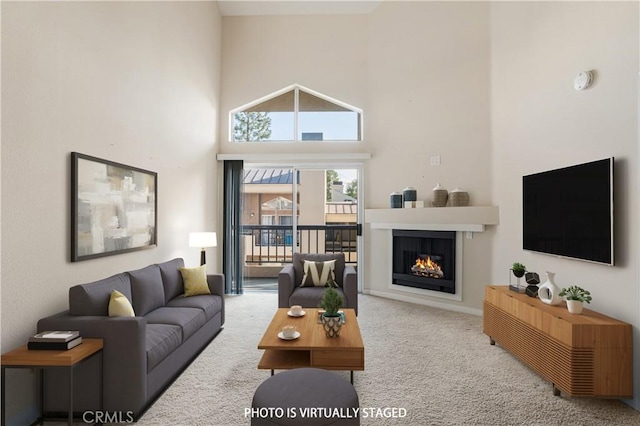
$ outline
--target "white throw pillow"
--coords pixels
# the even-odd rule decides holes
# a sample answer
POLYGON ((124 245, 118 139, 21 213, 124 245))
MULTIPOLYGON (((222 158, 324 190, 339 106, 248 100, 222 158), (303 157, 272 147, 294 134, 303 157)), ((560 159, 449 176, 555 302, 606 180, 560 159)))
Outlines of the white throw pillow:
POLYGON ((330 278, 333 282, 335 279, 335 264, 336 260, 325 261, 323 262, 318 262, 303 260, 303 272, 304 274, 299 287, 324 287, 330 278))

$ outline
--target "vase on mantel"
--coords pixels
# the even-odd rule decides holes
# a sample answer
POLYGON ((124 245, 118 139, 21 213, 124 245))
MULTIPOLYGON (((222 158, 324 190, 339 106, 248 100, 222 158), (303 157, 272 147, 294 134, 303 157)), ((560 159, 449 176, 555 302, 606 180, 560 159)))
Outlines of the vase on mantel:
POLYGON ((547 271, 546 274, 547 278, 545 282, 539 286, 538 292, 538 296, 540 300, 544 303, 551 305, 557 305, 561 303, 563 299, 560 295, 561 289, 554 283, 555 273, 547 271))
POLYGON ((433 189, 432 192, 433 196, 432 197, 432 205, 435 207, 445 207, 447 203, 448 197, 449 196, 448 191, 444 188, 438 183, 433 189))

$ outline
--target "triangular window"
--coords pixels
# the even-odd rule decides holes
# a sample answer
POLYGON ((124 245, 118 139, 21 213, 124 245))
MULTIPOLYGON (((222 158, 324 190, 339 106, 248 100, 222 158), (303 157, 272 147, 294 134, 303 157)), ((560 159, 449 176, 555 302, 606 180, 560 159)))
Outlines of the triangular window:
POLYGON ((294 85, 280 91, 231 111, 230 116, 230 141, 237 142, 288 141, 362 141, 362 110, 298 85, 294 85))

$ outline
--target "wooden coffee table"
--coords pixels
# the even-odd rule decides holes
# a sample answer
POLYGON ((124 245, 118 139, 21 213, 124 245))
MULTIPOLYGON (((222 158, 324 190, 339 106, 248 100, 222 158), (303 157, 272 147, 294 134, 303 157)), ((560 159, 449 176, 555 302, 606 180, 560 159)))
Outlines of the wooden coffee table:
POLYGON ((279 308, 276 313, 258 345, 258 349, 263 349, 264 353, 258 365, 258 369, 270 369, 272 376, 275 369, 290 369, 306 367, 311 367, 332 370, 349 370, 351 374, 351 380, 353 384, 353 370, 364 371, 364 345, 355 313, 353 309, 344 309, 345 320, 339 337, 333 338, 326 337, 322 324, 318 323, 318 309, 305 308, 306 315, 299 317, 288 317, 289 308, 279 308), (294 340, 283 340, 277 336, 285 325, 294 325, 301 336, 294 340))

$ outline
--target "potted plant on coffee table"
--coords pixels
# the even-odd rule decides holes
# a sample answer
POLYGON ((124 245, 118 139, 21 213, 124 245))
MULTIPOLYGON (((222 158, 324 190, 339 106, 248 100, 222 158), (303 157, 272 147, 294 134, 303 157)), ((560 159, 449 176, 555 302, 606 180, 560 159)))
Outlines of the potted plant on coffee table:
POLYGON ((338 337, 340 333, 342 324, 342 318, 338 312, 343 303, 343 299, 342 298, 336 289, 335 281, 331 280, 327 282, 327 286, 324 292, 319 306, 326 311, 322 315, 323 327, 327 337, 338 337))
POLYGON ((566 296, 567 307, 570 313, 577 314, 581 314, 583 309, 583 303, 590 303, 592 299, 590 292, 578 286, 571 286, 566 288, 563 288, 559 294, 559 296, 566 296))

